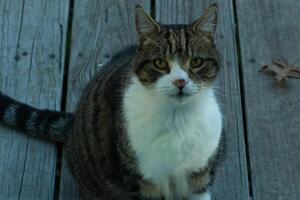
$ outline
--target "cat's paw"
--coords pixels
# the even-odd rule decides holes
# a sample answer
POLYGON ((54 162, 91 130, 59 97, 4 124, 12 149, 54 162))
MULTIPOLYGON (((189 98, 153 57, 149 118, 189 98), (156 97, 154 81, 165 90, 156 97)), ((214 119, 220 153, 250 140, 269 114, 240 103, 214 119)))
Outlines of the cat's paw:
POLYGON ((162 199, 162 194, 160 190, 159 190, 157 186, 150 182, 145 180, 141 180, 140 183, 139 182, 141 196, 145 199, 153 199, 157 200, 162 199))
POLYGON ((189 200, 211 200, 211 195, 209 191, 199 194, 193 194, 189 200))

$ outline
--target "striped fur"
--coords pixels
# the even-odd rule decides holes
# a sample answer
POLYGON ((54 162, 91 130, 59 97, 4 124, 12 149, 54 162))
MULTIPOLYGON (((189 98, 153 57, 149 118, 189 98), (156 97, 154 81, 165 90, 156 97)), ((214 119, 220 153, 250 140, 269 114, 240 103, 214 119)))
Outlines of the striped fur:
POLYGON ((0 122, 10 127, 18 129, 18 130, 27 132, 29 135, 49 140, 61 142, 65 142, 70 132, 74 122, 74 116, 73 114, 57 112, 48 110, 40 110, 19 102, 11 98, 0 93, 0 122))

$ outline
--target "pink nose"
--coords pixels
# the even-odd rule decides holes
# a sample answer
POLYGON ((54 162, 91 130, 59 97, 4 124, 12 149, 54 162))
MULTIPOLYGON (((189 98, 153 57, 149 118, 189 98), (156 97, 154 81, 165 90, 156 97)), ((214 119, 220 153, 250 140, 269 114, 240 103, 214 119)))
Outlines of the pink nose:
POLYGON ((178 79, 173 81, 172 80, 173 85, 175 85, 179 90, 180 88, 180 90, 184 88, 186 84, 186 80, 184 79, 178 79))

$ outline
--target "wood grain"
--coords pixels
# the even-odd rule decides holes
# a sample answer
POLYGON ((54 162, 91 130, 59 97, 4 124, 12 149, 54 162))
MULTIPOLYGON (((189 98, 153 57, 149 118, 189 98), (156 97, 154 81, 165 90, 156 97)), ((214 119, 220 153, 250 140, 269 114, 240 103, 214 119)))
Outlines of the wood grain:
MULTIPOLYGON (((213 199, 223 200, 225 199, 236 200, 249 199, 247 172, 245 150, 243 130, 243 124, 241 104, 237 56, 234 19, 233 6, 231 1, 227 0, 217 0, 219 10, 218 17, 217 45, 221 55, 221 69, 216 86, 216 93, 219 98, 224 118, 224 127, 226 142, 225 154, 217 170, 216 179, 212 189, 213 199)), ((156 3, 156 19, 160 22, 168 24, 186 23, 190 23, 200 17, 204 9, 209 5, 210 1, 196 0, 187 1, 181 0, 158 0, 156 3)))
MULTIPOLYGON (((68 10, 69 4, 68 0, 43 1, 37 0, 28 1, 22 0, 18 1, 0 0, 0 90, 5 93, 19 100, 40 108, 60 109, 63 65, 64 61, 65 40, 68 10)), ((1 126, 0 133, 0 199, 52 199, 54 194, 54 188, 56 168, 56 147, 53 143, 49 143, 36 139, 31 138, 23 134, 1 126)))
POLYGON ((263 1, 257 0, 249 1, 237 0, 238 22, 241 49, 242 65, 244 81, 245 104, 251 168, 253 193, 253 199, 258 200, 286 200, 299 199, 300 193, 300 161, 299 157, 300 141, 300 119, 299 115, 300 107, 300 81, 289 79, 285 87, 281 88, 276 85, 274 80, 270 77, 258 72, 262 65, 271 64, 272 59, 276 58, 280 59, 284 59, 291 63, 295 63, 300 66, 299 58, 300 54, 300 22, 296 16, 299 16, 300 2, 296 0, 288 0, 284 1, 276 0, 267 0, 263 1))
MULTIPOLYGON (((118 0, 90 0, 88 1, 76 0, 74 12, 72 34, 72 43, 68 84, 67 107, 67 111, 74 111, 77 103, 86 84, 101 67, 111 59, 112 55, 128 45, 136 43, 135 24, 134 16, 136 3, 140 4, 148 11, 150 11, 150 0, 128 0, 124 1, 118 0)), ((79 194, 77 186, 64 161, 63 163, 60 194, 60 199, 70 199, 75 200, 79 198, 79 194)))

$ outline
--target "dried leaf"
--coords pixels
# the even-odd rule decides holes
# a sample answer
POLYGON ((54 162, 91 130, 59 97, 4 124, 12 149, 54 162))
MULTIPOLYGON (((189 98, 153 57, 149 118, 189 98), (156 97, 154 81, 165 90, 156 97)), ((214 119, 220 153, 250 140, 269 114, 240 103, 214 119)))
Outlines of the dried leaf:
POLYGON ((281 83, 288 79, 288 77, 300 79, 300 69, 296 67, 295 66, 282 61, 277 60, 273 60, 272 65, 264 65, 260 70, 260 72, 266 72, 272 75, 278 83, 281 83))

